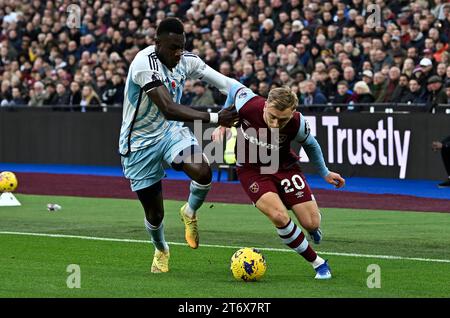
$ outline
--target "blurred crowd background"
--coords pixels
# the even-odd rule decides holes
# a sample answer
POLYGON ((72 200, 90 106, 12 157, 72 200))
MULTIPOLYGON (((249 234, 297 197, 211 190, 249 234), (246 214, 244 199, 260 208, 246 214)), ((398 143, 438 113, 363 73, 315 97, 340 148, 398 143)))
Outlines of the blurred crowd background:
MULTIPOLYGON (((136 1, 101 0, 85 1, 53 0, 48 1, 0 0, 0 75, 1 81, 0 106, 72 105, 83 111, 110 106, 122 107, 124 87, 129 65, 138 51, 153 44, 157 25, 165 17, 178 17, 184 22, 186 34, 186 50, 196 53, 210 66, 225 75, 235 78, 262 96, 266 96, 272 87, 287 85, 297 94, 301 105, 328 104, 320 111, 358 111, 357 103, 402 103, 419 104, 429 110, 440 104, 450 104, 450 2, 441 0, 424 1, 306 0, 252 0, 136 1), (79 27, 67 27, 72 24, 73 3, 80 9, 79 27)), ((182 103, 189 105, 222 105, 226 96, 200 82, 187 81, 182 103)))

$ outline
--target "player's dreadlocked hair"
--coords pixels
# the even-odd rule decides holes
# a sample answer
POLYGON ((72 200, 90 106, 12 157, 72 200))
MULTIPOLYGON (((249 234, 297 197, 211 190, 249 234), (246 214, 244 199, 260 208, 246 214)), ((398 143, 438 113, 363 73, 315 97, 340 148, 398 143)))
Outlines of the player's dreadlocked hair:
POLYGON ((284 87, 275 88, 270 91, 267 100, 267 102, 280 111, 284 111, 285 109, 297 107, 298 105, 298 99, 295 93, 294 94, 288 86, 282 86, 284 87))
POLYGON ((157 32, 156 32, 158 37, 164 34, 172 33, 179 34, 183 34, 184 32, 184 28, 183 24, 180 19, 172 17, 169 17, 160 22, 159 26, 158 24, 157 32))

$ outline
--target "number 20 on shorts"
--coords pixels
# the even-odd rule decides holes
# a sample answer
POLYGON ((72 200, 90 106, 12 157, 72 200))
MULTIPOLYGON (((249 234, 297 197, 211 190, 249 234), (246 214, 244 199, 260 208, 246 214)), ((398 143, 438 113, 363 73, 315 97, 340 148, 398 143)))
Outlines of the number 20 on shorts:
POLYGON ((294 188, 298 190, 301 190, 305 188, 305 184, 303 180, 300 175, 296 174, 292 176, 291 179, 286 178, 281 181, 281 184, 284 188, 285 193, 290 193, 294 191, 294 188))

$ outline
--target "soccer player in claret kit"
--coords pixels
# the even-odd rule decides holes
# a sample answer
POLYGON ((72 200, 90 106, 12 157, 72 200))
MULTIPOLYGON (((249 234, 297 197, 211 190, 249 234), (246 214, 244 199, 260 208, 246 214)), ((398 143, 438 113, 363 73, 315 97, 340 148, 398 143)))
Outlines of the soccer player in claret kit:
MULTIPOLYGON (((298 100, 295 94, 287 87, 275 88, 270 91, 267 100, 255 94, 248 88, 237 82, 229 92, 225 106, 235 105, 239 115, 238 141, 236 146, 237 162, 237 175, 242 186, 256 207, 269 218, 276 227, 277 232, 283 242, 303 257, 312 265, 316 272, 315 279, 331 279, 331 272, 328 263, 318 255, 308 243, 301 229, 289 216, 287 209, 291 209, 302 227, 308 232, 315 243, 319 244, 322 238, 322 233, 320 229, 321 215, 317 204, 299 165, 299 158, 291 149, 290 144, 292 140, 301 143, 308 156, 321 176, 329 183, 338 188, 344 187, 345 181, 338 173, 329 171, 326 167, 321 149, 317 141, 310 133, 309 125, 301 113, 296 111, 298 100), (276 163, 275 170, 270 171, 267 160, 262 160, 261 156, 265 150, 276 163), (252 161, 252 156, 257 159, 252 161)), ((215 130, 213 138, 216 140, 221 137, 225 129, 221 127, 215 130)))

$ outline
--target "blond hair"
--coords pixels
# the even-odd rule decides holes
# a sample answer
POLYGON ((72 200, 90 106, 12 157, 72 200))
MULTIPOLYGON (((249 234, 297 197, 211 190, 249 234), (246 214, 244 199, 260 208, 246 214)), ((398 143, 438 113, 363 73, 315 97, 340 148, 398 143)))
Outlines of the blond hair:
POLYGON ((288 86, 282 86, 284 87, 275 88, 270 91, 267 99, 267 103, 278 110, 283 111, 289 108, 296 108, 298 105, 298 99, 295 93, 294 94, 288 86))

